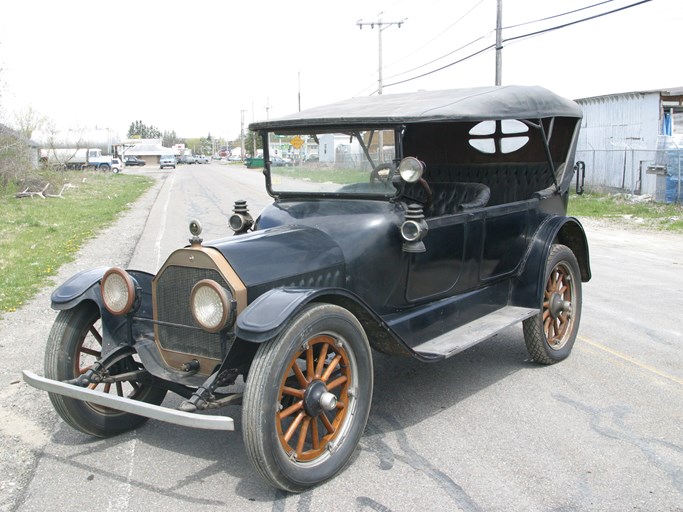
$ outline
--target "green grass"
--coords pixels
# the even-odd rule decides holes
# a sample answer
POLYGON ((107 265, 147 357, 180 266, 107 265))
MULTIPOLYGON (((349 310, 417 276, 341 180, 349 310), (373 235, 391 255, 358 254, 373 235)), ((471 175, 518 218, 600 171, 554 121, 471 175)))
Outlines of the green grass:
MULTIPOLYGON (((101 229, 111 223, 153 184, 153 180, 146 177, 117 174, 84 172, 68 172, 52 176, 51 184, 66 180, 76 186, 65 191, 62 198, 14 198, 14 191, 4 190, 0 195, 0 313, 15 311, 51 280, 62 264, 72 261, 80 247, 101 229)), ((48 193, 58 194, 62 184, 48 189, 48 193)))
POLYGON ((368 182, 370 172, 353 169, 330 168, 314 166, 308 167, 298 166, 296 167, 272 167, 271 170, 273 177, 286 177, 318 183, 330 182, 342 185, 368 182))
POLYGON ((664 231, 683 233, 683 207, 679 204, 669 204, 657 203, 649 201, 645 202, 635 201, 627 196, 588 193, 579 196, 574 194, 570 197, 568 212, 571 216, 593 218, 606 220, 632 227, 639 227, 664 231))

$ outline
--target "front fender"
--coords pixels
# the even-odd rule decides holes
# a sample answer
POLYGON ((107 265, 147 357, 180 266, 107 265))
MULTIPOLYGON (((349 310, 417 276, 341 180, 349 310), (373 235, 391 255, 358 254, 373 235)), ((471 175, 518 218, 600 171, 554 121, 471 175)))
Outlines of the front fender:
MULTIPOLYGON (((92 300, 103 310, 104 308, 99 288, 99 284, 106 271, 112 267, 98 267, 98 268, 82 271, 74 275, 54 290, 51 296, 51 307, 56 310, 69 310, 85 300, 92 300)), ((141 299, 141 308, 146 317, 151 317, 151 283, 153 275, 142 271, 126 270, 134 278, 140 287, 138 291, 141 299)))
POLYGON ((358 297, 346 290, 339 288, 304 289, 300 288, 276 288, 262 295, 245 309, 237 319, 235 329, 237 338, 254 343, 264 343, 276 337, 285 327, 289 318, 295 315, 306 305, 312 302, 324 302, 337 305, 346 309, 358 318, 366 333, 372 348, 386 354, 409 356, 425 362, 432 361, 432 357, 425 357, 412 350, 406 342, 378 316, 358 297))
POLYGON ((109 267, 100 267, 98 268, 82 271, 74 275, 53 291, 51 298, 51 305, 54 310, 67 310, 73 308, 84 300, 89 299, 101 305, 101 297, 97 285, 109 267))
POLYGON ((236 334, 238 338, 255 343, 261 343, 273 338, 281 331, 287 320, 314 297, 320 291, 314 289, 278 288, 269 291, 261 295, 240 314, 236 323, 236 334))
MULTIPOLYGON (((104 274, 110 267, 101 267, 80 272, 74 275, 57 288, 53 293, 51 298, 52 308, 56 310, 66 310, 71 309, 86 301, 93 302, 100 311, 102 326, 102 335, 103 351, 113 350, 119 343, 130 343, 126 316, 114 316, 104 306, 100 290, 99 284, 104 274)), ((126 270, 137 282, 137 293, 140 301, 135 316, 142 318, 152 318, 152 309, 151 286, 153 275, 142 271, 126 270)), ((138 323, 136 330, 137 335, 151 328, 144 323, 138 323)))

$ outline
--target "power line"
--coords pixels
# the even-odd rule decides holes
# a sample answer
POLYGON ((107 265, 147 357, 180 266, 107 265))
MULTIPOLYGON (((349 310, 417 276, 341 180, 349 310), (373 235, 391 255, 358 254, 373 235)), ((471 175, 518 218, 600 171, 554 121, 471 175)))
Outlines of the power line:
MULTIPOLYGON (((609 11, 571 22, 541 30, 525 34, 504 39, 501 41, 504 43, 511 41, 516 41, 525 38, 534 36, 563 28, 618 12, 652 1, 653 0, 641 0, 641 1, 609 11)), ((438 72, 469 59, 479 55, 496 47, 496 44, 492 44, 484 48, 455 61, 425 73, 403 80, 383 85, 388 87, 412 81, 438 72)), ((446 55, 454 53, 467 46, 488 36, 488 35, 479 38, 458 49, 453 51, 446 55)), ((598 4, 594 6, 600 5, 605 2, 598 4)), ((440 60, 442 57, 435 60, 440 60)))
MULTIPOLYGON (((423 68, 441 60, 470 46, 481 40, 489 37, 493 32, 493 30, 471 41, 466 44, 439 57, 430 61, 405 71, 386 77, 388 79, 395 78, 423 68)), ((614 0, 605 0, 605 1, 585 7, 544 18, 515 25, 508 27, 504 27, 503 30, 507 28, 513 28, 563 16, 576 12, 601 5, 605 3, 611 2, 614 0)), ((480 5, 485 0, 482 0, 473 7, 453 24, 443 31, 437 37, 444 33, 464 18, 480 5)), ((435 39, 436 37, 421 47, 422 48, 435 39)), ((364 90, 368 88, 367 86, 364 90)))
POLYGON ((604 1, 587 6, 576 9, 562 13, 538 19, 504 27, 503 26, 503 30, 505 30, 536 23, 553 19, 571 14, 596 7, 608 3, 615 1, 613 0, 604 0, 604 1))
MULTIPOLYGON (((477 3, 454 22, 443 30, 438 34, 428 41, 408 54, 403 56, 391 63, 386 66, 387 68, 392 66, 402 61, 418 52, 427 46, 440 37, 459 23, 469 15, 482 4, 485 0, 479 0, 477 3)), ((406 71, 393 76, 399 76, 406 73, 411 71, 406 71)), ((434 60, 440 60, 446 56, 442 56, 434 60)), ((455 52, 450 52, 448 55, 455 52)), ((418 67, 423 67, 424 65, 418 67)))
POLYGON ((441 67, 414 77, 400 81, 388 84, 384 84, 384 87, 387 87, 404 83, 424 77, 437 72, 474 57, 496 47, 495 43, 484 48, 465 57, 441 67))
POLYGON ((641 1, 625 6, 609 11, 571 22, 526 34, 512 37, 502 40, 505 42, 517 40, 538 35, 544 33, 556 30, 601 17, 621 11, 646 3, 653 1, 651 0, 641 0, 641 1))

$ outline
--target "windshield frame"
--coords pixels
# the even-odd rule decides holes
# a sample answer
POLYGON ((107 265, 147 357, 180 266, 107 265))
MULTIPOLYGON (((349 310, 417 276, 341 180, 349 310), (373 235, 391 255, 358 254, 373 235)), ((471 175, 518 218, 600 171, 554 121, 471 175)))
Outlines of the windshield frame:
MULTIPOLYGON (((290 191, 274 190, 272 180, 272 163, 268 138, 269 133, 276 135, 300 135, 304 133, 313 133, 317 135, 330 134, 345 134, 354 136, 360 132, 369 131, 373 132, 394 131, 395 149, 394 158, 390 161, 382 162, 383 164, 390 163, 394 174, 403 155, 403 141, 404 125, 386 124, 372 125, 341 125, 320 127, 316 126, 281 129, 274 128, 259 130, 258 134, 261 138, 263 147, 264 168, 263 172, 266 179, 266 189, 268 194, 275 199, 284 198, 334 198, 357 199, 379 199, 387 201, 392 201, 399 197, 403 191, 402 183, 398 183, 396 179, 392 180, 396 191, 392 194, 370 193, 355 192, 351 193, 343 193, 323 191, 308 192, 304 191, 290 191)), ((377 167, 378 163, 373 160, 366 146, 359 140, 366 158, 373 168, 377 167)))

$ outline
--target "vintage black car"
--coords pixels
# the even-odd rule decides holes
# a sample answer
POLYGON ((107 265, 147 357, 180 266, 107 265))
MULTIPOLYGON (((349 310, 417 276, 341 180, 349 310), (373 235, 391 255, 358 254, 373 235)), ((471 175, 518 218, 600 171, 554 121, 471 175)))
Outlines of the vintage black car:
POLYGON ((566 215, 581 113, 576 104, 539 87, 506 86, 362 97, 250 125, 263 139, 265 185, 274 202, 254 219, 245 201, 237 201, 228 222, 236 236, 204 242, 199 221, 190 222, 191 244, 172 253, 156 275, 118 268, 99 268, 77 274, 52 293, 52 307, 60 311, 47 344, 44 378, 26 371, 23 378, 35 387, 46 390, 59 415, 75 429, 97 436, 108 436, 137 427, 149 417, 198 428, 233 430, 232 418, 198 413, 230 404, 242 404, 243 437, 247 454, 257 472, 275 487, 297 492, 330 478, 345 466, 361 438, 369 413, 373 389, 373 350, 433 363, 452 356, 519 322, 529 354, 537 363, 550 364, 566 359, 574 345, 581 314, 581 283, 591 279, 588 244, 581 223, 566 215), (268 140, 289 141, 293 154, 318 154, 317 161, 295 160, 293 167, 272 167, 268 140), (185 398, 177 411, 159 405, 169 390, 185 398))
POLYGON ((126 166, 145 166, 146 164, 147 163, 143 160, 136 157, 138 156, 131 155, 127 155, 129 156, 124 156, 124 162, 126 166))

